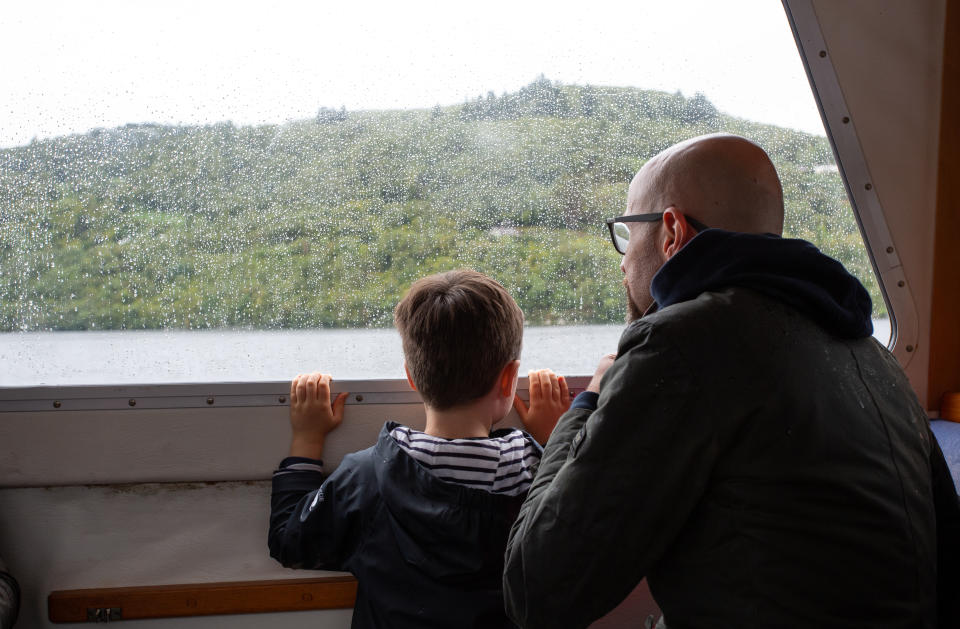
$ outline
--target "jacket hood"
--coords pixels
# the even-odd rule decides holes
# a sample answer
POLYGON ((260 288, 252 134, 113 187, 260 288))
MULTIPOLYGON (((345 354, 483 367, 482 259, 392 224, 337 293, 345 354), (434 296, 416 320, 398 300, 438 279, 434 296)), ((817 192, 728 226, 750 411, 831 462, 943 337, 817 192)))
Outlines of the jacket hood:
POLYGON ((870 336, 873 331, 871 316, 872 306, 868 291, 838 261, 825 255, 809 242, 797 239, 785 239, 772 234, 744 234, 709 228, 699 234, 663 265, 651 282, 651 294, 660 308, 695 298, 703 292, 716 291, 735 286, 752 289, 796 308, 833 334, 843 338, 861 338, 870 336))
POLYGON ((380 434, 375 449, 375 466, 378 489, 389 515, 388 522, 404 560, 438 581, 453 582, 460 580, 474 581, 487 573, 499 583, 509 528, 516 517, 525 496, 506 496, 442 481, 406 453, 389 433, 400 424, 387 421, 380 434))

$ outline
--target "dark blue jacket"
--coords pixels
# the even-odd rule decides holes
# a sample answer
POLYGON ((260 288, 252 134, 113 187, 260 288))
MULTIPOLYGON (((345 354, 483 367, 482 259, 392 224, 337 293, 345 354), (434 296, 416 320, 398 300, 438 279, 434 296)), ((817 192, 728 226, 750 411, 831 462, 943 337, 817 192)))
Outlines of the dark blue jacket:
POLYGON ((501 584, 506 538, 525 495, 507 496, 441 481, 406 454, 388 433, 398 424, 387 422, 373 447, 346 456, 335 472, 326 479, 317 471, 274 476, 269 537, 270 555, 287 567, 350 571, 359 580, 352 627, 431 628, 490 628, 513 627, 504 614, 501 584))

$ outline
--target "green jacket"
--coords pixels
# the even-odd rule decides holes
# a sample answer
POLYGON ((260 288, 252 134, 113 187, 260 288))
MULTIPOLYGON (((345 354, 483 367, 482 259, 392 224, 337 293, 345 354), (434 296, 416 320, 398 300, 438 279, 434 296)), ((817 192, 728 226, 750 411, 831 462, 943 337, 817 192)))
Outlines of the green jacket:
MULTIPOLYGON (((896 360, 872 338, 839 338, 795 308, 751 289, 734 287, 702 293, 632 323, 621 337, 617 359, 603 377, 596 410, 572 409, 561 418, 546 447, 537 476, 511 533, 506 555, 504 590, 508 614, 523 628, 583 627, 615 606, 645 577, 670 629, 710 627, 936 627, 938 541, 935 519, 941 517, 941 536, 959 540, 957 497, 924 412, 896 360)), ((956 547, 940 542, 940 554, 951 553, 956 567, 956 547)))

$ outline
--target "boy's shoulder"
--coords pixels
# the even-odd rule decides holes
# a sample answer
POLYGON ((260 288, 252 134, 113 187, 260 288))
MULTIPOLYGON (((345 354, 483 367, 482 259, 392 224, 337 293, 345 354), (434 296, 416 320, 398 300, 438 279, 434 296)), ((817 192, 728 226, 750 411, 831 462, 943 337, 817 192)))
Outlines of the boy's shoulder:
POLYGON ((371 445, 363 449, 346 454, 337 467, 334 474, 338 475, 361 476, 371 475, 370 481, 375 484, 375 478, 382 473, 382 468, 398 458, 404 459, 407 455, 399 446, 393 432, 397 429, 416 432, 413 429, 393 421, 385 421, 378 434, 376 441, 371 445))
POLYGON ((384 437, 389 435, 387 428, 388 422, 383 426, 378 434, 377 440, 371 445, 365 448, 346 454, 340 462, 334 473, 344 473, 357 474, 374 473, 378 458, 382 457, 384 437))
POLYGON ((513 428, 497 429, 486 439, 443 440, 396 422, 386 421, 380 430, 377 441, 369 447, 346 455, 327 480, 341 489, 350 487, 348 494, 365 503, 382 500, 389 502, 408 500, 415 496, 419 500, 460 504, 497 504, 522 493, 535 472, 543 449, 527 433, 513 428), (481 459, 490 459, 491 470, 486 470, 498 485, 483 488, 471 486, 451 477, 470 476, 473 472, 465 468, 477 467, 477 454, 471 448, 484 448, 481 459), (501 492, 499 485, 521 479, 528 481, 509 496, 501 492), (469 445, 470 453, 459 452, 457 447, 469 445), (496 479, 500 472, 505 472, 506 479, 496 479), (459 470, 450 473, 450 464, 459 470), (450 458, 469 456, 458 461, 450 458))

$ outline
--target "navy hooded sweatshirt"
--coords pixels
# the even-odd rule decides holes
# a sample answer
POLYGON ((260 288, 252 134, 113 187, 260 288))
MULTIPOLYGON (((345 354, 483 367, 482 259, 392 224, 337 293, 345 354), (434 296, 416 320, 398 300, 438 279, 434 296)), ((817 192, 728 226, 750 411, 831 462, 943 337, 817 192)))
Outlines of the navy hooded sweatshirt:
POLYGON ((872 305, 867 289, 837 261, 825 255, 809 242, 797 239, 785 239, 772 234, 757 235, 710 229, 698 235, 660 269, 651 282, 651 294, 661 308, 692 299, 704 292, 715 291, 734 286, 753 289, 795 308, 838 337, 854 339, 870 336, 873 330, 871 318, 872 305))

